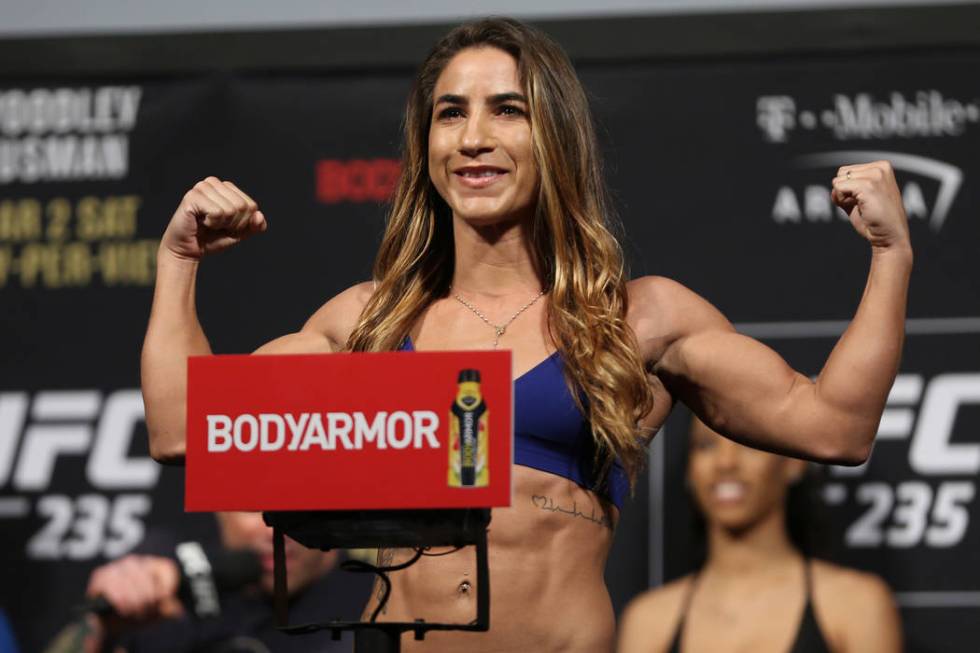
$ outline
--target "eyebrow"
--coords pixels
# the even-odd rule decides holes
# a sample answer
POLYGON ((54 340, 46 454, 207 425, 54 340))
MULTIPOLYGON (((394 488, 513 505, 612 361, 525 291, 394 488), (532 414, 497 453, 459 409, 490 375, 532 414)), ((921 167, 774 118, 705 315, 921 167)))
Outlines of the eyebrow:
MULTIPOLYGON (((493 105, 498 105, 508 102, 517 101, 527 104, 528 101, 525 95, 515 92, 507 92, 505 93, 495 94, 488 97, 488 102, 493 105)), ((436 105, 444 103, 455 105, 466 105, 470 102, 466 96, 450 94, 444 94, 437 99, 435 103, 436 105)))

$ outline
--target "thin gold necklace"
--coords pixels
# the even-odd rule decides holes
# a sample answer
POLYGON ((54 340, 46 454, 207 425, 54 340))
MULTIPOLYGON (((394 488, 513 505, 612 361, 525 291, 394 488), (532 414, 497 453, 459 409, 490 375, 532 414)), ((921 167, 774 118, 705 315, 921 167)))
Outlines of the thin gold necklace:
POLYGON ((495 350, 498 346, 500 337, 505 333, 507 327, 521 314, 536 302, 546 291, 542 290, 515 313, 506 321, 499 325, 492 322, 476 307, 462 298, 458 293, 453 292, 453 297, 464 306, 474 313, 484 322, 495 330, 495 338, 493 344, 495 350))

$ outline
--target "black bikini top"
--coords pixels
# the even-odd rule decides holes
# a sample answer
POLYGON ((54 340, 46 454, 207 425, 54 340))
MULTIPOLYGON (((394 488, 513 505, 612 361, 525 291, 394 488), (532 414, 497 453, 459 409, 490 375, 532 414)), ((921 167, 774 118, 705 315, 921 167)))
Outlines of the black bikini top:
MULTIPOLYGON (((811 563, 807 558, 804 562, 804 569, 806 600, 795 640, 787 653, 832 653, 815 618, 812 606, 812 594, 811 563)), ((698 580, 696 573, 690 584, 685 599, 680 619, 676 629, 668 653, 680 653, 680 647, 687 615, 698 580)))

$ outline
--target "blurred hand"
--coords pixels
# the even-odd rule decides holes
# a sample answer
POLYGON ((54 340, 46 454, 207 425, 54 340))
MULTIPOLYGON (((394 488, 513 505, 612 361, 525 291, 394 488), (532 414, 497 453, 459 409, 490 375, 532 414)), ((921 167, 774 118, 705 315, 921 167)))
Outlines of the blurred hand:
POLYGON ((116 615, 104 617, 105 624, 111 630, 117 630, 163 619, 180 617, 185 610, 177 597, 180 580, 180 573, 176 562, 165 557, 137 555, 129 555, 94 570, 90 577, 86 595, 91 598, 103 597, 113 608, 116 615))
POLYGON ((180 258, 198 260, 204 256, 227 248, 255 233, 265 231, 267 225, 265 217, 254 200, 229 181, 222 181, 212 176, 200 181, 186 193, 167 227, 160 246, 180 258))

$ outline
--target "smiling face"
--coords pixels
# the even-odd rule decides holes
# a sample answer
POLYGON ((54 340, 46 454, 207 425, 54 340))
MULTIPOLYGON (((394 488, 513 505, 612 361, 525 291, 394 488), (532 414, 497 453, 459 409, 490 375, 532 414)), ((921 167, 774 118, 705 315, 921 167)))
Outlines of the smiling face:
POLYGON ((718 526, 733 531, 743 531, 762 521, 774 512, 783 510, 788 487, 805 472, 805 462, 753 449, 734 442, 713 431, 696 418, 691 426, 688 477, 694 497, 709 526, 718 526))
POLYGON ((428 142, 428 168, 432 183, 458 219, 480 226, 508 220, 521 220, 533 214, 539 178, 533 154, 529 107, 521 85, 516 60, 507 53, 492 46, 463 49, 451 59, 438 77, 433 93, 433 107, 428 142))

